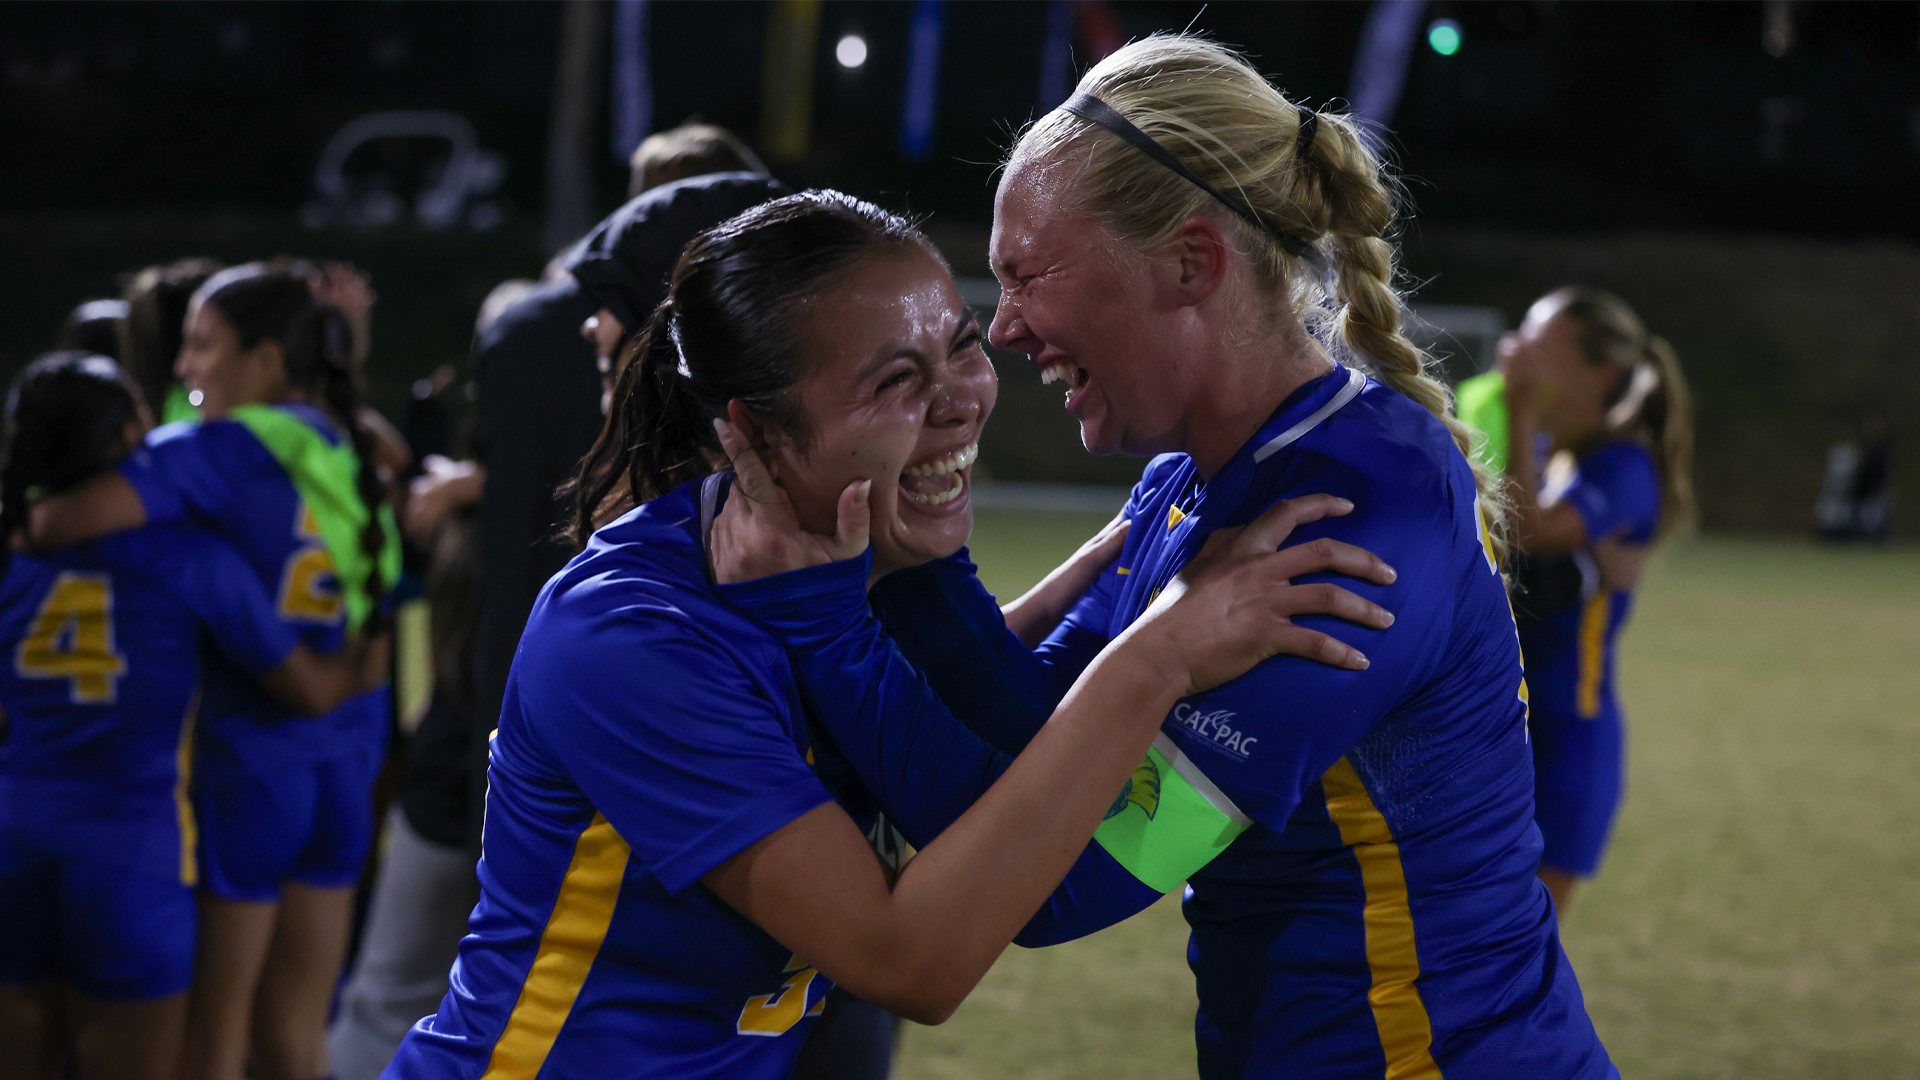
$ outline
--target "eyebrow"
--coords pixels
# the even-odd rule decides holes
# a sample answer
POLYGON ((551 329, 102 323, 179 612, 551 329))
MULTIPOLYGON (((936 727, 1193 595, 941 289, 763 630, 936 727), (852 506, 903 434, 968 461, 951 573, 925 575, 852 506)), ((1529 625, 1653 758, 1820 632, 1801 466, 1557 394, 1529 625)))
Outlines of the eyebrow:
POLYGON ((968 307, 966 317, 959 323, 949 342, 950 347, 966 336, 969 331, 978 331, 979 325, 979 318, 977 313, 968 307))

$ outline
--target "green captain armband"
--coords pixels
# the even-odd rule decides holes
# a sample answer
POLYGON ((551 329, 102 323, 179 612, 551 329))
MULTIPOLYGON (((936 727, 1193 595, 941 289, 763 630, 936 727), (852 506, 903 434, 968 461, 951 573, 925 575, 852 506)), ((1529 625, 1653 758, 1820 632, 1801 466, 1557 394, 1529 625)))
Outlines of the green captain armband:
POLYGON ((1237 808, 1164 733, 1157 736, 1144 761, 1135 771, 1093 836, 1096 842, 1139 881, 1160 893, 1170 892, 1211 861, 1252 824, 1250 819, 1237 808))

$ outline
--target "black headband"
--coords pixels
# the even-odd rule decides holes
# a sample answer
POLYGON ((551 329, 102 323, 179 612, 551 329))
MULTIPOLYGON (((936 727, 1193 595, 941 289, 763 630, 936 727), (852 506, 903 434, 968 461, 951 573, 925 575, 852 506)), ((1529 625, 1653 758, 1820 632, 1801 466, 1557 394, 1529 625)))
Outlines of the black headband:
MULTIPOLYGON (((1274 238, 1284 249, 1297 257, 1311 261, 1317 260, 1318 252, 1308 241, 1276 229, 1263 220, 1246 204, 1229 196, 1205 181, 1179 161, 1175 156, 1101 99, 1089 93, 1078 92, 1062 104, 1061 109, 1110 131, 1210 195, 1260 230, 1274 238)), ((1317 127, 1318 115, 1311 110, 1301 109, 1300 131, 1295 155, 1304 156, 1309 149, 1317 127)))

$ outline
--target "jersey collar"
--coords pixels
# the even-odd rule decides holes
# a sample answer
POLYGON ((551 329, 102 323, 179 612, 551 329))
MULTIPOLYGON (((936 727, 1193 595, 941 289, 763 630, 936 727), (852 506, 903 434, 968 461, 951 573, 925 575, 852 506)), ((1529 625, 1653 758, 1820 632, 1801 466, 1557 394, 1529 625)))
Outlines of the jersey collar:
POLYGON ((1367 383, 1367 377, 1361 371, 1336 364, 1333 371, 1300 387, 1281 404, 1258 432, 1243 445, 1205 488, 1200 501, 1231 514, 1245 495, 1259 466, 1300 439, 1358 396, 1367 383))

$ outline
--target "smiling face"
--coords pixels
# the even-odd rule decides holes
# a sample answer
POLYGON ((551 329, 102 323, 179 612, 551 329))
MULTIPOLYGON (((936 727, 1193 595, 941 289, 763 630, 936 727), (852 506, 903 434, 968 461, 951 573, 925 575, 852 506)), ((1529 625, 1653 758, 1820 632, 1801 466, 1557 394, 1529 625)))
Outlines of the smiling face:
POLYGON ((205 418, 218 419, 240 405, 280 400, 287 393, 285 357, 278 343, 265 339, 251 349, 242 348, 237 331, 217 306, 196 299, 189 307, 181 351, 175 365, 175 374, 183 381, 205 418))
POLYGON ((1067 383, 1066 410, 1079 422, 1084 446, 1093 453, 1153 454, 1183 447, 1184 421, 1197 377, 1169 336, 1172 321, 1166 317, 1177 309, 1139 257, 1130 257, 1116 237, 1070 201, 1062 169, 1027 160, 1011 164, 997 193, 989 259, 1003 291, 990 334, 996 346, 1025 353, 1045 383, 1067 383))
POLYGON ((809 301, 797 335, 803 375, 794 389, 806 439, 773 439, 768 463, 808 531, 833 534, 840 492, 859 479, 872 479, 872 539, 877 574, 951 555, 964 544, 972 527, 971 478, 981 432, 997 398, 997 378, 983 348, 978 322, 962 300, 949 272, 925 250, 911 244, 877 249, 837 276, 809 301))
POLYGON ((1538 406, 1541 427, 1561 445, 1574 445, 1604 429, 1607 400, 1621 380, 1621 372, 1604 364, 1590 363, 1582 346, 1579 322, 1564 311, 1564 302, 1550 295, 1532 305, 1516 334, 1519 345, 1539 375, 1538 406))

